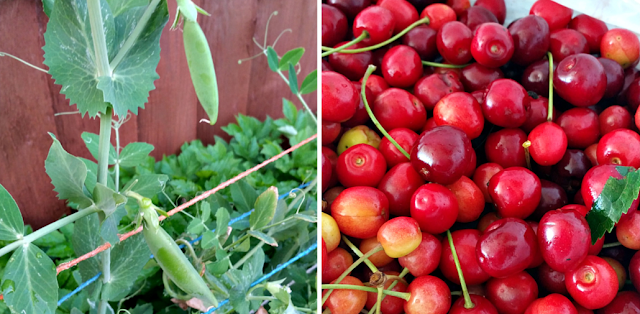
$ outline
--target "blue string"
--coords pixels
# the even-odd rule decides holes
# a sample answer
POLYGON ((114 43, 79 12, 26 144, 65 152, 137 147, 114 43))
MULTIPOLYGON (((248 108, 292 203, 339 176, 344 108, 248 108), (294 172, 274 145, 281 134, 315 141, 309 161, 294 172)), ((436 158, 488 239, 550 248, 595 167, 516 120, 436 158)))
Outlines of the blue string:
MULTIPOLYGON (((266 274, 251 284, 250 287, 253 287, 268 279, 269 278, 298 260, 303 257, 307 255, 311 252, 317 248, 317 243, 314 243, 308 248, 291 259, 283 264, 278 265, 277 267, 267 274, 266 274)), ((230 299, 225 299, 219 303, 218 307, 209 310, 204 314, 210 314, 221 307, 228 303, 230 299)))
MULTIPOLYGON (((68 294, 62 297, 58 302, 58 306, 59 306, 68 299, 82 290, 95 281, 100 277, 101 273, 100 271, 97 275, 90 279, 68 294)), ((249 216, 254 210, 253 208, 248 212, 243 214, 236 218, 229 220, 228 227, 235 223, 249 216)), ((291 194, 293 190, 306 188, 310 183, 305 183, 292 190, 284 194, 279 196, 279 200, 283 199, 291 194)), ((191 244, 201 240, 203 236, 198 236, 200 237, 188 242, 191 244)), ((229 300, 224 300, 227 302, 221 302, 219 306, 226 304, 229 300)), ((186 245, 182 244, 178 247, 182 249, 186 245)), ((153 254, 149 256, 151 260, 154 257, 153 254)), ((215 232, 214 228, 211 232, 215 232)))

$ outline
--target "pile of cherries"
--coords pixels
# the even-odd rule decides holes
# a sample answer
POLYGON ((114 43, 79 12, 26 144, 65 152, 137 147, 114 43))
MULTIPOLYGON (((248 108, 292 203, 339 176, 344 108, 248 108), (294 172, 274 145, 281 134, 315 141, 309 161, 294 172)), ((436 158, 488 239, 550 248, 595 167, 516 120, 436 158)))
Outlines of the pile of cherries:
POLYGON ((609 234, 592 242, 590 226, 585 218, 610 178, 623 179, 621 167, 640 168, 640 75, 637 67, 640 51, 638 36, 625 29, 609 29, 605 23, 586 15, 573 16, 574 11, 550 0, 537 0, 530 9, 530 14, 504 26, 506 11, 505 0, 447 0, 440 4, 433 0, 326 0, 322 5, 322 187, 323 191, 322 238, 323 312, 337 314, 373 313, 396 314, 492 313, 515 314, 640 313, 640 215, 637 198, 609 234))

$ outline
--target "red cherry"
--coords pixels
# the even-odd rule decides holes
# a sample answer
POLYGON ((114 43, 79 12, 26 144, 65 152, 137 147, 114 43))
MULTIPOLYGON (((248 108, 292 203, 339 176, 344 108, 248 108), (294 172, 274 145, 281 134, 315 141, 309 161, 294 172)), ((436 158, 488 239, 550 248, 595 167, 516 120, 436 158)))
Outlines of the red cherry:
POLYGON ((599 309, 598 314, 615 314, 636 313, 640 313, 640 296, 637 292, 631 291, 623 291, 618 293, 612 302, 600 310, 599 309))
POLYGON ((322 46, 333 46, 339 42, 345 37, 347 30, 347 19, 345 15, 337 8, 333 6, 322 3, 322 46))
POLYGON ((337 122, 334 122, 322 121, 322 145, 328 145, 332 143, 337 139, 341 132, 341 124, 337 122))
POLYGON ((551 0, 537 0, 532 6, 529 13, 534 15, 539 16, 545 19, 549 26, 550 31, 563 28, 568 25, 571 19, 573 13, 572 9, 566 7, 551 0))
POLYGON ((364 45, 369 46, 384 42, 392 36, 394 31, 396 22, 392 13, 387 9, 381 6, 369 6, 358 13, 353 22, 353 33, 354 37, 359 37, 363 31, 368 31, 369 37, 361 41, 364 45))
POLYGON ((475 91, 480 90, 484 91, 488 87, 490 83, 494 82, 495 80, 503 78, 504 76, 502 72, 499 68, 491 68, 483 66, 478 63, 473 63, 468 66, 462 69, 460 79, 466 91, 475 91))
POLYGON ((327 147, 323 146, 322 149, 322 154, 326 156, 326 157, 330 162, 332 169, 331 174, 331 178, 329 184, 329 186, 334 186, 338 184, 338 179, 336 170, 336 166, 338 158, 337 154, 334 151, 327 147))
POLYGON ((491 197, 488 190, 488 184, 490 180, 494 175, 503 170, 503 167, 496 163, 486 163, 479 166, 476 170, 473 176, 473 180, 478 187, 482 192, 486 203, 492 203, 491 197))
MULTIPOLYGON (((539 95, 546 97, 548 97, 549 93, 549 65, 548 60, 540 60, 530 64, 524 71, 521 79, 521 83, 524 88, 528 91, 532 91, 539 95)), ((554 59, 554 72, 557 64, 557 61, 554 59)))
POLYGON ((468 0, 447 0, 446 3, 449 6, 454 10, 457 16, 460 16, 462 13, 464 11, 470 7, 470 1, 468 0))
POLYGON ((478 242, 476 252, 479 263, 482 269, 487 273, 493 277, 500 278, 508 277, 524 271, 531 263, 537 250, 536 235, 529 225, 521 219, 515 218, 503 218, 492 223, 485 231, 478 242))
POLYGON ((600 136, 600 129, 598 116, 596 112, 589 108, 573 108, 564 112, 558 117, 557 122, 562 128, 566 135, 569 147, 576 148, 585 148, 592 144, 597 142, 600 136))
POLYGON ((566 100, 574 106, 585 107, 596 104, 603 97, 607 83, 604 68, 600 62, 594 57, 588 54, 578 53, 580 54, 571 55, 560 61, 553 75, 553 84, 555 89, 562 98, 566 100))
MULTIPOLYGON (((633 96, 628 100, 631 100, 634 104, 630 107, 630 111, 633 112, 638 108, 638 104, 640 104, 640 101, 636 102, 634 101, 638 100, 632 95, 627 95, 632 83, 640 84, 636 79, 636 78, 640 77, 640 71, 634 68, 634 67, 626 68, 625 72, 623 87, 616 99, 617 104, 623 106, 631 104, 627 101, 627 96, 633 96)), ((635 93, 635 97, 639 93, 635 93)), ((633 88, 637 90, 637 87, 633 88)))
POLYGON ((477 220, 483 212, 485 203, 483 194, 479 187, 472 180, 463 175, 460 179, 452 184, 445 186, 453 192, 457 200, 459 210, 456 221, 464 223, 471 222, 477 220))
MULTIPOLYGON (((375 253, 368 258, 376 267, 383 267, 393 262, 395 259, 387 255, 384 250, 375 253)), ((364 254, 366 254, 375 248, 381 245, 381 244, 377 237, 373 237, 371 238, 363 239, 359 246, 360 251, 364 254)), ((367 280, 368 277, 364 276, 362 280, 367 280)))
POLYGON ((425 183, 421 176, 415 171, 409 162, 397 164, 387 172, 378 185, 378 189, 386 195, 389 201, 389 206, 390 214, 394 216, 410 216, 410 210, 411 198, 416 190, 425 183))
MULTIPOLYGON (((527 133, 529 133, 537 126, 547 121, 548 105, 548 99, 541 96, 537 96, 537 98, 531 98, 530 103, 530 108, 527 112, 527 118, 526 122, 519 127, 527 133)), ((555 112, 554 108, 554 117, 556 117, 555 112)))
POLYGON ((439 264, 442 252, 442 244, 436 237, 428 233, 424 232, 422 234, 422 239, 419 246, 414 251, 402 257, 398 258, 400 265, 407 268, 413 276, 418 277, 428 275, 437 269, 439 264))
POLYGON ((379 5, 388 9, 393 15, 396 22, 394 30, 394 35, 400 32, 418 20, 418 12, 415 7, 408 2, 404 0, 386 0, 384 1, 380 1, 379 5))
MULTIPOLYGON (((328 56, 330 65, 335 71, 345 75, 348 79, 356 81, 362 78, 366 70, 368 65, 372 63, 373 56, 370 51, 361 52, 353 54, 339 53, 334 53, 328 56)), ((360 42, 349 47, 348 49, 356 49, 365 47, 367 46, 360 42)), ((349 43, 345 41, 339 43, 334 46, 336 48, 349 43)))
POLYGON ((484 7, 480 6, 472 6, 466 10, 461 13, 459 17, 459 21, 466 25, 474 33, 480 25, 487 23, 497 23, 499 22, 496 16, 490 11, 484 7))
POLYGON ((530 153, 535 162, 542 166, 546 166, 553 165, 559 162, 565 154, 567 147, 567 137, 564 130, 557 124, 553 122, 544 122, 533 129, 527 138, 531 143, 529 150, 530 153))
POLYGON ((515 81, 508 79, 498 79, 489 84, 485 96, 485 100, 482 107, 485 118, 493 124, 507 128, 515 128, 521 126, 527 120, 527 112, 530 106, 530 98, 525 89, 515 81))
POLYGON ((595 244, 590 245, 589 252, 588 250, 588 255, 598 255, 602 249, 604 244, 604 237, 603 237, 599 239, 598 239, 595 244))
POLYGON ((598 117, 599 121, 601 135, 607 134, 614 130, 619 129, 631 129, 632 118, 630 113, 624 108, 615 104, 614 106, 609 107, 602 111, 598 117))
MULTIPOLYGON (((622 179, 623 177, 616 168, 616 165, 600 165, 592 167, 585 175, 581 187, 581 193, 584 199, 586 207, 590 209, 593 203, 601 193, 607 180, 611 177, 618 179, 622 179)), ((638 208, 638 200, 635 200, 627 211, 632 211, 638 208)))
POLYGON ((554 210, 546 213, 540 221, 538 229, 538 243, 544 259, 547 264, 553 269, 560 272, 565 272, 575 268, 584 260, 587 255, 591 241, 591 236, 589 227, 585 219, 581 214, 574 210, 554 210))
POLYGON ((491 278, 486 284, 486 298, 496 307, 500 313, 523 313, 532 302, 538 298, 538 285, 531 275, 524 271, 508 277, 502 278, 491 278))
POLYGON ((422 133, 411 151, 411 162, 415 170, 422 175, 424 180, 442 184, 450 184, 458 180, 466 171, 470 161, 472 148, 471 143, 465 133, 460 129, 450 126, 438 126, 433 129, 426 131, 422 133))
POLYGON ((640 41, 634 33, 626 29, 616 28, 608 31, 604 34, 600 43, 600 47, 601 55, 606 58, 611 59, 619 63, 625 69, 635 64, 640 56, 640 41))
POLYGON ((474 6, 479 6, 483 7, 487 9, 494 14, 497 19, 499 24, 504 24, 506 16, 506 6, 504 0, 479 0, 475 2, 474 6))
POLYGON ((603 136, 599 142, 597 152, 598 164, 610 164, 640 168, 640 135, 633 131, 626 129, 617 129, 603 136))
POLYGON ((411 199, 411 204, 410 209, 411 217, 418 221, 421 230, 433 234, 438 234, 443 232, 450 228, 455 223, 458 213, 458 204, 454 194, 450 190, 443 186, 435 183, 430 183, 422 186, 415 191, 411 199))
POLYGON ((579 32, 586 38, 588 45, 590 53, 600 53, 600 44, 603 36, 609 30, 605 23, 595 18, 589 16, 585 14, 579 14, 571 20, 568 26, 571 29, 573 29, 579 32))
POLYGON ((402 38, 402 44, 409 46, 413 48, 417 51, 420 56, 421 60, 430 60, 436 57, 438 52, 437 50, 436 43, 437 31, 436 31, 427 25, 420 25, 411 30, 405 34, 402 38))
POLYGON ((543 298, 538 299, 531 303, 527 309, 524 314, 578 314, 577 310, 570 300, 564 296, 559 294, 551 294, 543 298))
POLYGON ((640 250, 640 212, 636 210, 624 215, 616 225, 616 236, 619 242, 624 246, 631 249, 636 250, 640 250))
POLYGON ((427 110, 433 110, 438 102, 445 96, 455 92, 461 92, 465 90, 458 76, 452 72, 439 74, 435 73, 421 78, 417 82, 414 87, 414 94, 423 104, 427 110))
POLYGON ((428 119, 420 133, 422 133, 426 131, 430 130, 436 127, 438 127, 437 126, 433 117, 432 117, 428 119))
POLYGON ((325 265, 323 262, 322 283, 329 283, 335 280, 346 270, 353 264, 353 258, 349 252, 342 248, 339 247, 328 253, 327 262, 325 265))
POLYGON ((485 143, 485 153, 489 162, 497 163, 504 168, 513 167, 517 166, 522 167, 526 166, 525 151, 522 145, 527 139, 527 135, 521 129, 503 129, 496 132, 489 134, 485 143))
POLYGON ((372 111, 384 129, 388 130, 403 127, 416 131, 420 130, 424 125, 426 121, 426 111, 423 105, 417 97, 404 90, 396 88, 389 88, 380 94, 376 99, 372 111))
POLYGON ((366 144, 358 144, 349 148, 338 157, 338 161, 336 166, 336 170, 338 174, 338 179, 342 185, 346 187, 359 186, 377 186, 384 175, 387 169, 384 157, 379 151, 370 145, 366 144))
POLYGON ((513 22, 508 28, 514 42, 514 53, 511 61, 520 65, 528 65, 543 58, 549 49, 550 34, 548 25, 544 19, 538 16, 533 15, 529 15, 513 22))
POLYGON ((345 13, 350 20, 354 18, 356 15, 367 7, 371 5, 372 0, 329 0, 325 2, 329 3, 328 4, 340 9, 341 11, 345 13))
MULTIPOLYGON (((327 299, 324 305, 326 307, 333 313, 355 314, 359 313, 364 307, 366 303, 367 295, 366 291, 346 289, 337 289, 332 292, 327 299)), ((339 284, 351 285, 364 286, 360 280, 351 276, 346 276, 339 284)))
POLYGON ((473 38, 473 32, 464 24, 457 21, 450 21, 445 24, 438 30, 436 44, 437 42, 437 49, 446 61, 453 64, 464 64, 469 62, 472 57, 470 49, 471 49, 471 42, 473 38))
POLYGON ((550 44, 549 49, 552 54, 555 61, 559 62, 571 55, 581 53, 589 53, 589 47, 586 38, 578 31, 571 29, 558 29, 551 32, 550 37, 550 44))
POLYGON ((405 303, 404 310, 406 314, 422 314, 426 313, 435 314, 446 314, 451 305, 451 295, 450 290, 444 281, 436 277, 427 275, 415 278, 409 285, 407 289, 411 296, 409 300, 405 303))
POLYGON ((413 86, 422 75, 423 73, 423 68, 420 57, 414 49, 408 46, 402 45, 398 45, 388 50, 383 57, 381 69, 382 69, 383 76, 390 86, 405 88, 408 87, 413 86))
POLYGON ((523 219, 532 214, 536 208, 541 198, 541 185, 540 180, 534 173, 527 169, 522 167, 511 167, 505 169, 493 176, 489 182, 489 193, 497 209, 498 213, 501 217, 513 217, 523 219))
POLYGON ((329 160, 323 153, 322 155, 322 162, 321 166, 322 172, 322 192, 326 191, 330 186, 330 181, 332 173, 332 168, 329 160))
MULTIPOLYGON (((540 251, 538 247, 536 245, 536 249, 531 263, 527 268, 527 269, 536 268, 543 264, 544 260, 540 251)), ((537 235, 538 223, 534 221, 526 221, 529 225, 536 235, 536 242, 537 240, 537 235)))
POLYGON ((330 122, 342 122, 347 120, 354 115, 359 100, 359 96, 356 90, 348 79, 344 76, 338 73, 329 71, 322 72, 322 114, 323 120, 330 122))
POLYGON ((475 30, 471 45, 471 54, 476 61, 482 65, 489 67, 499 67, 507 63, 514 53, 514 42, 508 30, 502 25, 495 23, 486 23, 481 25, 475 30))
MULTIPOLYGON (((358 93, 360 100, 357 107, 354 115, 348 120, 342 123, 342 126, 347 127, 355 127, 367 123, 370 119, 362 100, 361 93, 362 84, 359 82, 352 82, 358 93)), ((374 104, 374 98, 372 93, 368 87, 364 87, 366 88, 365 93, 368 104, 371 106, 374 104)))
POLYGON ((439 3, 435 3, 426 7, 422 12, 420 16, 421 19, 427 17, 429 18, 429 27, 430 27, 437 31, 439 30, 441 26, 448 22, 456 20, 456 14, 451 7, 444 4, 439 3))
POLYGON ((465 308, 465 301, 463 297, 458 298, 453 304, 448 314, 498 314, 498 312, 493 304, 482 296, 474 294, 470 294, 469 296, 471 300, 475 307, 469 309, 465 308))
POLYGON ((484 125, 484 120, 481 108, 476 99, 468 93, 462 92, 455 92, 443 97, 436 105, 434 109, 434 120, 437 125, 449 125, 457 127, 466 133, 470 140, 477 138, 482 132, 484 125))
MULTIPOLYGON (((385 90, 389 88, 389 86, 383 77, 373 74, 371 75, 370 75, 367 81, 366 86, 371 91, 372 95, 372 99, 374 99, 385 90)), ((370 101, 369 103, 370 107, 373 103, 373 101, 370 101)), ((361 86, 362 80, 362 79, 361 78, 359 82, 361 86)), ((368 96, 367 99, 369 99, 368 96)))
POLYGON ((577 303, 588 309, 596 309, 604 307, 608 304, 615 298, 618 288, 618 281, 616 273, 612 267, 603 259, 599 257, 590 255, 586 257, 582 263, 572 270, 570 270, 565 274, 566 278, 566 284, 568 292, 577 303))
POLYGON ((565 277, 564 273, 553 270, 548 264, 544 263, 538 267, 538 280, 541 286, 548 291, 552 293, 557 293, 565 295, 569 295, 565 284, 565 277))
MULTIPOLYGON (((382 139, 378 148, 384 157, 389 168, 393 167, 398 164, 410 161, 385 137, 382 139)), ((410 152, 419 136, 418 134, 413 131, 406 128, 399 128, 389 131, 390 137, 394 139, 405 151, 410 152)))
POLYGON ((546 213, 552 210, 554 210, 562 207, 568 203, 568 199, 566 193, 562 187, 556 183, 541 179, 541 199, 535 211, 531 216, 537 220, 538 220, 546 213))
POLYGON ((328 254, 327 250, 326 243, 323 238, 322 241, 322 270, 324 274, 324 272, 328 265, 327 266, 328 258, 328 254))
POLYGON ((335 220, 341 232, 349 236, 361 239, 370 238, 376 236, 378 230, 382 224, 388 220, 389 216, 389 203, 383 192, 371 187, 360 186, 345 189, 334 201, 331 207, 331 215, 335 220))
MULTIPOLYGON (((484 271, 480 266, 476 254, 476 247, 481 235, 480 230, 470 229, 463 229, 452 232, 452 238, 460 264, 461 269, 467 285, 476 285, 481 284, 488 280, 491 276, 484 271)), ((458 273, 455 266, 449 243, 447 239, 443 239, 442 244, 442 254, 440 262, 440 269, 445 278, 456 284, 460 284, 458 273)))
MULTIPOLYGON (((391 296, 385 296, 381 303, 381 313, 386 314, 402 314, 403 312, 404 305, 406 302, 405 300, 397 297, 391 296)), ((367 296, 366 308, 371 309, 375 307, 377 300, 377 293, 373 292, 367 292, 368 298, 367 296)), ((403 281, 398 281, 391 291, 406 292, 407 286, 403 281)), ((384 289, 389 291, 389 287, 394 281, 392 280, 387 280, 384 285, 384 289)), ((399 273, 387 272, 384 274, 391 275, 398 275, 399 273)))

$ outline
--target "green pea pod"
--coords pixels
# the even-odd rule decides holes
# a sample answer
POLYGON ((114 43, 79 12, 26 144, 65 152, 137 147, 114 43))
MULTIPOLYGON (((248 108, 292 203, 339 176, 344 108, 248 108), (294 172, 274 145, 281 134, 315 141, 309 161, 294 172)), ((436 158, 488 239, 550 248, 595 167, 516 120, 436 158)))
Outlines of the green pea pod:
POLYGON ((213 61, 207 40, 202 30, 196 21, 186 20, 183 27, 183 35, 185 51, 192 81, 198 98, 203 108, 209 117, 211 126, 217 121, 218 113, 218 92, 217 83, 213 61))
POLYGON ((194 3, 190 0, 176 0, 179 10, 186 20, 192 21, 196 21, 197 17, 197 9, 194 3))
POLYGON ((152 207, 148 207, 142 206, 141 211, 143 212, 144 222, 143 234, 147 244, 155 259, 159 265, 170 279, 181 289, 188 294, 201 300, 206 307, 214 306, 218 306, 217 300, 202 278, 171 237, 165 230, 157 225, 158 215, 152 207))

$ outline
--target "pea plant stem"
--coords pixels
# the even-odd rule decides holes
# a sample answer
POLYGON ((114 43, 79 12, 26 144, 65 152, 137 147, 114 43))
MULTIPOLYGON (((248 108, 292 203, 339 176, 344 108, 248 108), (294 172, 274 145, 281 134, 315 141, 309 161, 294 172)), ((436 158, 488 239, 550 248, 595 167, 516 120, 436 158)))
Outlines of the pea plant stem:
POLYGON ((97 65, 98 75, 99 77, 106 76, 111 76, 111 69, 109 64, 108 53, 104 31, 99 0, 87 0, 87 5, 94 48, 95 57, 95 61, 97 65))
MULTIPOLYGON (((357 290, 371 292, 378 292, 377 288, 362 286, 357 285, 335 284, 322 284, 322 289, 331 289, 330 292, 336 289, 340 289, 357 290)), ((406 292, 402 292, 392 291, 388 289, 384 289, 383 294, 392 296, 400 298, 408 301, 410 297, 410 293, 406 292)))
POLYGON ((127 54, 136 42, 139 37, 144 29, 148 21, 155 10, 160 1, 161 0, 152 0, 147 7, 145 11, 136 25, 132 33, 131 33, 110 64, 110 69, 116 69, 117 67, 127 54))
POLYGON ((471 309, 475 307, 474 303, 471 301, 464 278, 461 268, 460 264, 454 244, 450 230, 447 230, 447 236, 451 251, 456 268, 459 278, 462 290, 463 296, 465 301, 463 306, 467 309, 471 309))
POLYGON ((549 91, 548 104, 549 102, 548 108, 547 121, 550 122, 553 120, 553 57, 551 53, 552 52, 547 52, 548 59, 549 63, 549 91))
POLYGON ((381 125, 374 115, 368 103, 365 92, 366 92, 366 85, 367 81, 371 74, 375 71, 376 67, 373 65, 369 65, 362 80, 361 97, 365 106, 367 112, 372 121, 386 138, 408 159, 410 159, 410 155, 397 143, 381 125))
MULTIPOLYGON (((357 260, 350 266, 335 280, 335 284, 339 284, 344 278, 360 264, 374 254, 378 252, 383 250, 382 246, 380 245, 379 245, 368 252, 362 256, 357 260)), ((330 295, 333 291, 333 288, 328 288, 332 290, 330 290, 324 295, 322 300, 322 304, 324 304, 330 295)), ((374 289, 374 292, 378 291, 374 289)), ((323 289, 325 289, 324 286, 323 284, 323 289)))
MULTIPOLYGON (((358 257, 362 257, 364 254, 349 240, 346 236, 342 236, 342 239, 347 245, 358 257)), ((365 258, 364 262, 370 269, 373 273, 375 273, 379 271, 375 265, 372 262, 365 258)))
MULTIPOLYGON (((301 92, 296 92, 296 96, 301 103, 309 113, 312 119, 315 123, 317 126, 317 119, 315 115, 306 102, 300 93, 301 92)), ((281 70, 278 69, 277 72, 287 85, 289 85, 289 81, 286 77, 281 70)), ((266 50, 264 51, 265 55, 266 55, 266 50)))

